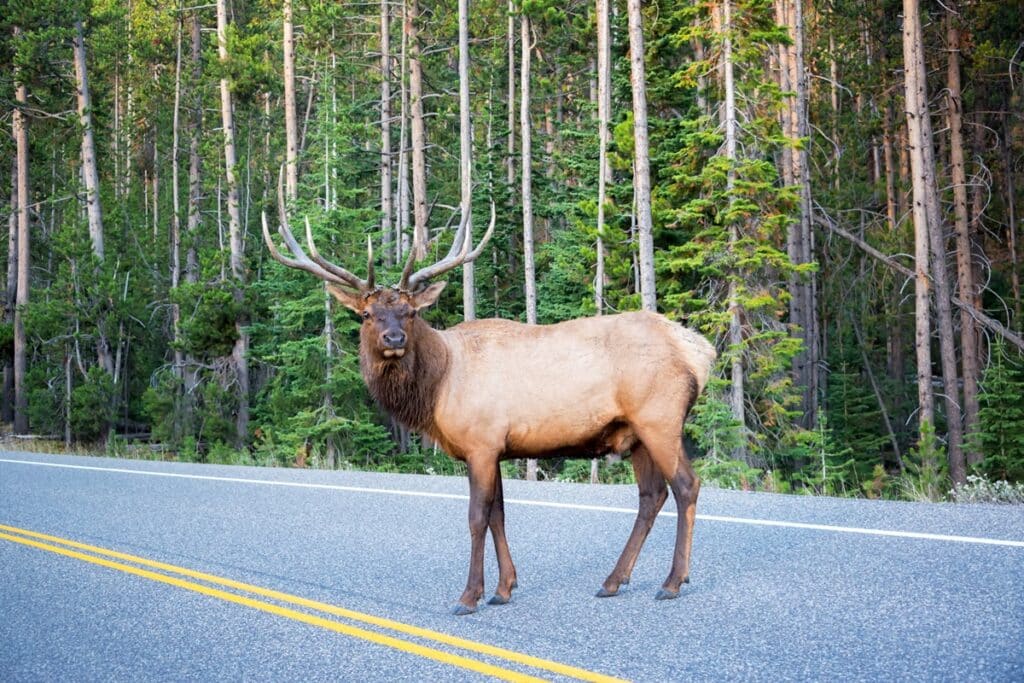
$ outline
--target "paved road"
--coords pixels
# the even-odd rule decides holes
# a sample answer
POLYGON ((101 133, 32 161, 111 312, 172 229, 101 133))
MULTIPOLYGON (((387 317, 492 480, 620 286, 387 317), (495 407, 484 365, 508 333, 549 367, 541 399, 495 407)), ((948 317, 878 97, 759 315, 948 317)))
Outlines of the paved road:
MULTIPOLYGON (((1024 509, 1018 507, 923 505, 702 490, 694 549, 693 581, 674 602, 652 600, 669 567, 675 520, 663 513, 642 553, 631 583, 616 599, 591 597, 617 557, 632 525, 633 487, 506 482, 507 526, 521 585, 510 604, 458 618, 447 613, 464 586, 468 551, 466 481, 452 478, 207 466, 0 452, 0 680, 479 680, 488 675, 569 680, 603 675, 642 681, 741 680, 1024 680, 1024 509)), ((493 587, 497 567, 488 552, 488 588, 493 587)))

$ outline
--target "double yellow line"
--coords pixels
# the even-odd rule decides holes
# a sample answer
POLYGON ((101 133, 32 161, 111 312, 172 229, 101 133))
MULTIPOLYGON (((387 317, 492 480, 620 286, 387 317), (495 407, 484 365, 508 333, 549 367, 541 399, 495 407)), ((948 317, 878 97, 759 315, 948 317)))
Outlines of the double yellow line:
POLYGON ((94 564, 230 602, 433 660, 509 681, 539 681, 544 679, 466 656, 294 609, 251 597, 256 596, 308 609, 469 652, 580 680, 604 683, 622 680, 583 669, 396 621, 221 577, 112 550, 15 527, 0 524, 0 539, 94 564), (214 586, 229 588, 249 595, 223 590, 214 586), (186 577, 204 582, 198 583, 180 577, 186 577))

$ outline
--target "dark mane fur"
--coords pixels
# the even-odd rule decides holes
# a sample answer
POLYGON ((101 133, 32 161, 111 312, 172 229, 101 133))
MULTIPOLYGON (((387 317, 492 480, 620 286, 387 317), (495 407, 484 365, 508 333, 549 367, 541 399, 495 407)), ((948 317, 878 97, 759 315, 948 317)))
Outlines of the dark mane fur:
POLYGON ((370 393, 376 402, 405 426, 416 431, 432 433, 434 424, 434 410, 440 385, 447 372, 449 362, 448 351, 437 332, 421 319, 417 317, 413 322, 405 357, 395 360, 387 360, 380 357, 367 339, 361 339, 360 358, 360 367, 370 393))

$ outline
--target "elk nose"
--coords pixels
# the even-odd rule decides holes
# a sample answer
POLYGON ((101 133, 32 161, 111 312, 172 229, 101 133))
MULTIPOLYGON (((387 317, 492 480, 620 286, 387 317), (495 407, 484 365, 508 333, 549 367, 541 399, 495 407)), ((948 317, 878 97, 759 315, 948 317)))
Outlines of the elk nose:
POLYGON ((386 346, 390 348, 403 348, 406 341, 406 336, 404 332, 400 330, 396 331, 391 331, 383 333, 383 340, 386 346))

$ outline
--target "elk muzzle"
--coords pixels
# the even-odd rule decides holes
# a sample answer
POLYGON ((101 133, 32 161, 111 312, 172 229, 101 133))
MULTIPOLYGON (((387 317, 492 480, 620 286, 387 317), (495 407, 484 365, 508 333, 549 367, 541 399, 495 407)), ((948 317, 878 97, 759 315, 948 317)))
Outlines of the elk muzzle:
POLYGON ((404 331, 399 328, 385 330, 380 336, 382 351, 382 355, 386 358, 400 358, 405 355, 407 337, 404 331))

